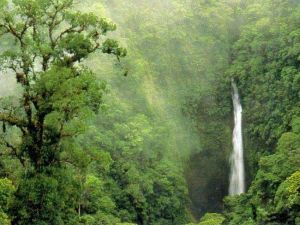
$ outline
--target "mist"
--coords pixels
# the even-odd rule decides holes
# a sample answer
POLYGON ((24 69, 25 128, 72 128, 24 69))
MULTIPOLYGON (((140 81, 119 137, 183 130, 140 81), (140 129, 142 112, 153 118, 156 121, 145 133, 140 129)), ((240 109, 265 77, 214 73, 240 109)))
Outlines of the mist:
MULTIPOLYGON (((189 207, 197 219, 208 211, 220 211, 222 199, 226 194, 227 178, 227 158, 230 146, 229 141, 230 117, 226 113, 223 127, 215 128, 213 120, 224 120, 224 115, 215 115, 211 118, 211 111, 218 107, 215 93, 218 74, 226 62, 227 50, 225 35, 226 29, 221 27, 228 22, 226 17, 218 17, 218 12, 213 11, 208 14, 204 11, 211 6, 219 10, 216 5, 203 2, 197 4, 193 1, 180 1, 126 0, 122 1, 114 0, 97 2, 90 0, 83 3, 78 2, 75 6, 82 11, 95 13, 101 17, 105 17, 117 24, 117 32, 109 36, 119 40, 122 45, 127 48, 128 56, 120 62, 116 62, 109 56, 94 54, 83 62, 96 73, 99 79, 107 84, 107 93, 104 99, 106 106, 106 113, 122 112, 122 123, 127 123, 143 115, 149 123, 151 128, 156 134, 156 146, 145 136, 143 151, 151 155, 155 152, 159 153, 162 160, 171 161, 185 178, 190 190, 191 203, 189 207), (224 37, 215 33, 215 29, 224 30, 224 37), (223 139, 216 138, 221 134, 227 134, 223 139), (216 165, 215 170, 210 166, 211 162, 216 165), (222 181, 217 185, 216 180, 222 181), (224 165, 218 168, 219 163, 224 165)), ((3 73, 0 77, 0 94, 2 97, 16 95, 16 80, 11 74, 3 73)), ((102 125, 95 121, 94 126, 101 130, 102 125)), ((117 123, 116 117, 110 122, 117 123)), ((106 116, 101 114, 99 118, 106 116)), ((229 91, 227 96, 230 100, 229 91)))
POLYGON ((86 0, 19 0, 15 1, 1 1, 0 10, 0 224, 109 225, 176 225, 299 224, 299 155, 300 117, 299 29, 300 3, 295 0, 246 0, 86 0))
POLYGON ((16 82, 13 76, 9 74, 10 75, 5 75, 0 73, 0 96, 11 96, 15 94, 16 84, 16 82))
MULTIPOLYGON (((188 183, 192 202, 190 206, 195 216, 199 217, 208 211, 221 211, 223 198, 228 192, 228 178, 229 170, 228 159, 231 151, 230 134, 232 118, 230 112, 231 105, 230 88, 224 90, 227 108, 223 113, 213 113, 219 106, 216 96, 218 85, 219 73, 227 63, 229 39, 226 39, 227 27, 231 22, 228 18, 232 8, 238 3, 228 2, 228 11, 221 17, 218 3, 211 3, 188 1, 120 1, 103 1, 97 5, 87 1, 86 7, 98 10, 117 24, 118 29, 115 35, 128 50, 128 58, 119 65, 119 70, 108 73, 110 66, 95 69, 100 77, 107 81, 115 97, 126 106, 128 115, 132 115, 140 113, 147 115, 153 127, 164 130, 163 136, 159 137, 160 146, 156 149, 146 149, 146 151, 162 151, 162 156, 178 164, 188 183), (123 68, 128 71, 128 77, 122 77, 123 68), (211 7, 216 10, 207 13, 206 9, 211 7), (216 30, 224 32, 221 36, 216 30)), ((98 61, 92 59, 90 63, 94 68, 98 61)))

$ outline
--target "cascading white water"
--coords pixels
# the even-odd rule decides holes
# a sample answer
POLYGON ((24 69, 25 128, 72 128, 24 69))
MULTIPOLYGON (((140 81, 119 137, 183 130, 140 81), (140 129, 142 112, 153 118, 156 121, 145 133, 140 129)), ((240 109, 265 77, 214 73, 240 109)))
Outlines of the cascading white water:
POLYGON ((229 192, 230 195, 237 195, 245 192, 245 180, 244 161, 242 129, 242 108, 240 100, 240 98, 238 90, 236 83, 232 80, 232 96, 234 111, 234 126, 232 142, 233 142, 233 151, 230 159, 231 167, 230 181, 229 192))

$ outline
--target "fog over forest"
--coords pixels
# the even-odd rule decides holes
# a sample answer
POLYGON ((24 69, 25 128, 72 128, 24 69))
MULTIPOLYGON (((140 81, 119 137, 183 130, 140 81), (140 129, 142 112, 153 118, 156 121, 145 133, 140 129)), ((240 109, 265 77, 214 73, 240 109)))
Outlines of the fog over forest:
POLYGON ((295 0, 51 0, 0 0, 0 224, 7 225, 255 225, 300 225, 300 8, 300 2, 295 0))

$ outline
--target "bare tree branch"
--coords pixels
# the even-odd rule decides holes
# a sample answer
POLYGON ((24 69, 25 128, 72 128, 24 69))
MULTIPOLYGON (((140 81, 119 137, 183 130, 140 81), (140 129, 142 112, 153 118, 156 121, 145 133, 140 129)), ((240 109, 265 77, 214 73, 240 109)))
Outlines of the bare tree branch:
POLYGON ((16 126, 22 128, 26 127, 28 126, 27 122, 19 118, 15 117, 14 116, 3 113, 0 113, 0 121, 8 123, 9 125, 16 126))

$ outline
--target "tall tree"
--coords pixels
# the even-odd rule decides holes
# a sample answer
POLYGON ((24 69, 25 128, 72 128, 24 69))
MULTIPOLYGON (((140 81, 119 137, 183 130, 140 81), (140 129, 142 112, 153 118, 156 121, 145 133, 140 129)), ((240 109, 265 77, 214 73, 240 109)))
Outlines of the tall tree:
POLYGON ((118 58, 126 56, 126 50, 118 46, 118 42, 112 39, 103 39, 107 33, 116 29, 116 25, 91 13, 82 13, 75 10, 73 0, 16 0, 10 1, 0 0, 0 37, 8 39, 14 42, 14 47, 2 53, 0 57, 2 70, 11 72, 15 77, 22 90, 19 103, 0 108, 0 119, 2 126, 1 142, 4 146, 1 151, 5 155, 16 157, 24 168, 24 174, 17 190, 13 208, 13 224, 67 224, 67 205, 73 204, 70 200, 72 193, 68 188, 72 188, 72 181, 65 178, 67 174, 60 156, 62 152, 71 150, 64 143, 78 134, 83 130, 86 119, 99 110, 105 85, 97 80, 94 73, 82 64, 83 60, 98 50, 114 55, 118 58), (13 129, 19 132, 19 137, 13 141, 8 139, 6 133, 13 129))

